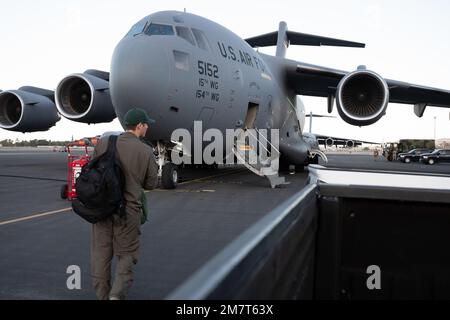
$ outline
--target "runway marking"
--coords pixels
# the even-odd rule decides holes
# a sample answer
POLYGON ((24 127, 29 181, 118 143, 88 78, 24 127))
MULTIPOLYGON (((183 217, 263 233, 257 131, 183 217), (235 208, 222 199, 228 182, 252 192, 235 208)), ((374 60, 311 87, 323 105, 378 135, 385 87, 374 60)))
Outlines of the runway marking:
POLYGON ((48 178, 32 177, 27 176, 9 175, 5 175, 1 174, 0 177, 15 178, 30 179, 39 180, 52 181, 63 182, 67 182, 67 180, 59 179, 48 178))
POLYGON ((14 152, 2 151, 1 153, 0 151, 0 156, 9 155, 17 156, 20 155, 20 156, 25 155, 44 155, 55 154, 52 152, 14 152))
POLYGON ((71 206, 70 208, 66 208, 52 211, 36 214, 31 215, 20 218, 9 220, 4 221, 0 222, 0 226, 1 226, 18 222, 25 221, 40 217, 48 216, 60 213, 65 212, 72 210, 71 206))
MULTIPOLYGON (((34 214, 20 218, 3 221, 0 221, 0 226, 6 225, 19 222, 26 221, 41 217, 53 215, 69 211, 73 209, 70 207, 57 210, 42 213, 34 214)), ((245 171, 245 169, 240 169, 234 170, 228 172, 196 179, 186 181, 178 184, 179 185, 184 185, 189 183, 201 181, 207 179, 233 174, 245 171)), ((147 193, 153 191, 167 191, 167 190, 159 188, 152 190, 148 190, 144 192, 147 193)), ((211 190, 204 190, 204 192, 211 192, 211 190)))

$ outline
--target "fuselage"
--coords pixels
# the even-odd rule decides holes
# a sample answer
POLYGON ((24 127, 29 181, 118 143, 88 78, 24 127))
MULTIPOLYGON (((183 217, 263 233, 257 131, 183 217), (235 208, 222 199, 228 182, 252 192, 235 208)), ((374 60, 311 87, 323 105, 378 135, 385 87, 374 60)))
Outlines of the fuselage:
MULTIPOLYGON (((304 115, 303 104, 298 102, 293 93, 287 92, 283 85, 283 76, 278 58, 258 53, 242 39, 229 30, 209 20, 195 15, 173 11, 166 11, 152 14, 139 21, 119 43, 114 51, 110 73, 110 92, 115 111, 121 123, 124 115, 131 107, 139 107, 145 109, 156 122, 147 132, 148 138, 153 141, 170 141, 171 134, 175 129, 183 128, 193 132, 194 121, 202 121, 202 131, 211 128, 219 129, 225 136, 225 130, 244 127, 250 109, 257 110, 252 125, 258 129, 282 129, 299 103, 304 115)), ((287 133, 280 130, 281 140, 294 134, 301 136, 303 125, 302 121, 296 120, 299 124, 296 132, 287 133)))

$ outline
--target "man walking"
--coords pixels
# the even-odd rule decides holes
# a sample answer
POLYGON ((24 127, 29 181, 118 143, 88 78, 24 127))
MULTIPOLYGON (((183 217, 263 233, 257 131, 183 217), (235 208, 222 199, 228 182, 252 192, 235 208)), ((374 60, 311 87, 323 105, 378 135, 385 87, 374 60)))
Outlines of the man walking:
MULTIPOLYGON (((92 228, 91 245, 91 274, 95 291, 98 299, 105 300, 116 300, 125 299, 133 281, 133 270, 138 260, 140 229, 142 210, 141 196, 144 189, 152 189, 156 187, 158 180, 158 169, 152 148, 138 139, 145 136, 149 125, 155 121, 151 120, 143 109, 133 108, 126 113, 124 117, 126 131, 117 138, 117 145, 116 158, 121 165, 125 178, 124 195, 126 211, 125 218, 115 214, 94 224, 92 228), (118 258, 114 281, 111 286, 111 264, 114 256, 118 258)), ((106 152, 108 143, 108 137, 99 141, 94 151, 94 158, 106 152)))

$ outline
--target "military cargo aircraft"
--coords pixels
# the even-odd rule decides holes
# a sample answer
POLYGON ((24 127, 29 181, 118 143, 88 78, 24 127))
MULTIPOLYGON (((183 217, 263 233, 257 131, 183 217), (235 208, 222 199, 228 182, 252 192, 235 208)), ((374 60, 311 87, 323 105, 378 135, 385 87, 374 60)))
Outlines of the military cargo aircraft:
MULTIPOLYGON (((416 115, 421 118, 427 106, 450 107, 450 91, 416 85, 385 78, 361 65, 354 71, 348 72, 286 59, 286 50, 291 45, 318 46, 365 47, 363 43, 354 42, 289 31, 285 22, 280 22, 278 31, 253 37, 245 40, 224 27, 205 18, 192 14, 174 11, 165 11, 152 14, 138 21, 117 45, 113 53, 110 71, 87 70, 83 73, 70 74, 60 81, 55 92, 33 87, 22 87, 17 90, 7 90, 0 93, 0 128, 21 132, 44 131, 55 125, 61 115, 68 119, 84 123, 110 122, 117 116, 123 127, 123 117, 131 107, 144 108, 156 122, 147 132, 148 138, 156 148, 161 173, 170 183, 164 186, 171 189, 176 186, 177 166, 173 164, 170 149, 188 153, 192 145, 185 141, 174 141, 171 136, 175 129, 184 128, 195 135, 196 128, 193 121, 202 121, 202 130, 213 128, 223 133, 228 129, 240 129, 244 132, 278 129, 278 139, 258 138, 267 140, 270 158, 258 159, 256 164, 246 163, 246 153, 253 149, 234 144, 230 150, 224 146, 224 157, 235 156, 254 172, 269 178, 272 188, 285 182, 278 174, 279 167, 292 166, 302 167, 319 154, 303 137, 305 118, 304 106, 299 95, 323 97, 327 99, 329 113, 336 104, 340 118, 354 126, 372 125, 384 115, 389 102, 412 104, 416 115), (254 47, 276 46, 276 56, 259 53, 254 47)), ((201 143, 202 150, 207 147, 207 143, 201 143)))
MULTIPOLYGON (((351 148, 355 147, 360 146, 364 143, 365 144, 382 144, 378 142, 365 141, 348 138, 339 138, 339 137, 323 135, 315 133, 312 133, 312 119, 315 117, 321 118, 325 117, 332 118, 336 118, 333 116, 322 115, 310 113, 305 116, 310 118, 309 133, 303 133, 303 139, 310 142, 311 149, 317 149, 319 145, 323 145, 326 149, 327 146, 341 146, 347 148, 351 148)), ((310 163, 317 163, 314 158, 310 163)))

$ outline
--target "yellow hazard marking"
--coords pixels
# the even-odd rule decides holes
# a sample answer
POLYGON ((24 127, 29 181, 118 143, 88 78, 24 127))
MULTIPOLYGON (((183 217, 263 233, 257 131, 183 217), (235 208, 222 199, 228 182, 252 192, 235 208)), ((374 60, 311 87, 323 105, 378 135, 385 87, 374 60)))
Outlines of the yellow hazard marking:
MULTIPOLYGON (((53 215, 65 212, 71 211, 73 209, 70 207, 61 209, 58 210, 50 211, 42 213, 34 214, 27 216, 10 220, 0 221, 0 226, 11 224, 19 222, 31 220, 37 218, 53 215)), ((200 181, 212 178, 217 177, 223 176, 240 172, 245 171, 244 169, 239 169, 241 170, 231 171, 215 175, 213 175, 197 179, 186 181, 178 184, 178 185, 182 185, 186 184, 200 181)), ((153 191, 167 191, 167 190, 159 188, 157 188, 153 190, 148 190, 144 192, 147 193, 153 191)), ((205 192, 211 192, 210 190, 206 191, 205 189, 205 192)))
POLYGON ((249 151, 253 150, 252 146, 248 145, 239 145, 239 149, 242 151, 249 151))

